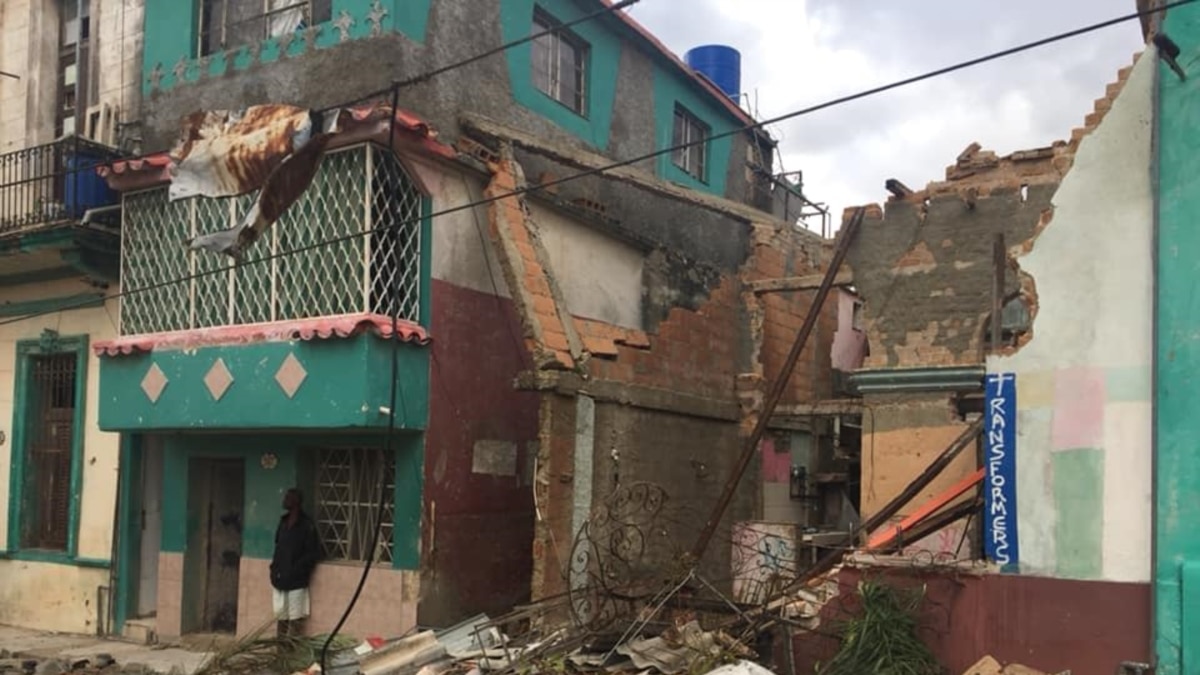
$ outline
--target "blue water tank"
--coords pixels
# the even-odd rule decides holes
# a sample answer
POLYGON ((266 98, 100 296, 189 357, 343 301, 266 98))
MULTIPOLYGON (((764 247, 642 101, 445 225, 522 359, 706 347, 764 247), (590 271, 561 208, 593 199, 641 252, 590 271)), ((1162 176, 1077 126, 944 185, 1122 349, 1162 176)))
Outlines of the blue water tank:
POLYGON ((688 65, 711 80, 727 95, 736 102, 740 102, 741 88, 741 57, 739 52, 730 46, 720 45, 707 45, 694 48, 686 53, 685 60, 688 65))
POLYGON ((64 201, 67 212, 71 218, 81 218, 87 210, 118 203, 119 195, 109 187, 105 179, 96 174, 96 168, 105 162, 109 158, 96 151, 81 145, 65 158, 67 172, 64 178, 64 201))

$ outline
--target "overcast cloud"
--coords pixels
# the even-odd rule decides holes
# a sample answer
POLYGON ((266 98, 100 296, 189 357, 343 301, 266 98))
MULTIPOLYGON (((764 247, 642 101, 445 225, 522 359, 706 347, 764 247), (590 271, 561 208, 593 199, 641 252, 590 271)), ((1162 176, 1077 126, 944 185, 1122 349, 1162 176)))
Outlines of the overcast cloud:
MULTIPOLYGON (((693 46, 714 43, 729 44, 742 52, 742 86, 760 120, 1019 44, 1135 11, 1135 0, 1011 0, 1005 3, 960 0, 644 0, 629 11, 680 56, 693 46)), ((828 203, 838 215, 843 207, 884 200, 883 181, 894 176, 914 189, 944 177, 944 170, 971 141, 1002 154, 1069 138, 1111 81, 1142 47, 1139 23, 1131 22, 786 122, 770 129, 779 142, 785 170, 802 170, 808 198, 828 203)))

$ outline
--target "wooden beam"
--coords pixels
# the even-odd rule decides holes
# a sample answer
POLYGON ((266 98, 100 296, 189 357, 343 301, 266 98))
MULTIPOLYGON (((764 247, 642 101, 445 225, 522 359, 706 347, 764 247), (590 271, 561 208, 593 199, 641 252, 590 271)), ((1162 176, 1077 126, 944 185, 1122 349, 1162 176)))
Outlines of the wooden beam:
POLYGON ((852 415, 860 415, 863 410, 863 399, 831 399, 808 403, 778 406, 775 413, 775 417, 802 417, 852 415))
POLYGON ((872 535, 867 544, 867 550, 884 548, 913 528, 927 517, 935 513, 983 481, 986 469, 980 468, 971 475, 965 478, 923 504, 895 526, 882 529, 872 535))
MULTIPOLYGON (((823 274, 761 280, 749 282, 748 285, 753 292, 759 293, 810 290, 819 288, 823 279, 823 274)), ((853 284, 853 275, 845 272, 840 272, 833 281, 832 286, 837 287, 845 287, 853 284)))

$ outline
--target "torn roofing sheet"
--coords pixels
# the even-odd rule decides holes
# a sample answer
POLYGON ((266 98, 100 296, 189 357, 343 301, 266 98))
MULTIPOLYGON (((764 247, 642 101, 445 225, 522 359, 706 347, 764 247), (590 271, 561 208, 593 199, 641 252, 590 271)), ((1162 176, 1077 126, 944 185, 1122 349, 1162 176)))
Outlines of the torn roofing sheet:
POLYGON ((270 175, 284 160, 311 139, 313 128, 313 115, 307 110, 287 105, 257 105, 242 111, 211 111, 194 113, 184 118, 179 141, 169 155, 175 164, 168 198, 175 200, 194 196, 223 197, 244 194, 262 186, 270 175))
POLYGON ((439 154, 447 155, 434 140, 436 132, 414 115, 383 105, 320 112, 283 105, 261 105, 248 108, 244 112, 214 111, 196 113, 185 118, 181 138, 171 153, 172 168, 169 198, 175 200, 194 196, 227 197, 260 190, 257 200, 242 221, 223 231, 198 236, 187 243, 192 248, 227 254, 239 260, 244 250, 250 246, 302 196, 314 178, 326 148, 338 136, 369 138, 385 135, 395 143, 398 139, 391 128, 421 137, 423 147, 437 149, 439 154))

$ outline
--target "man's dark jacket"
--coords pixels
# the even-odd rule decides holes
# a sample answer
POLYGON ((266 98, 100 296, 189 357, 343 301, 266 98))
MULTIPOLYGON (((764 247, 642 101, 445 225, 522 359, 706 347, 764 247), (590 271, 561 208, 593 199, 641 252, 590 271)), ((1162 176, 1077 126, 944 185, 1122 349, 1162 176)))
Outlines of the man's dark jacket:
POLYGON ((315 523, 301 510, 294 525, 289 527, 287 523, 288 515, 282 517, 276 532, 274 553, 270 568, 270 579, 273 587, 281 591, 289 591, 307 588, 314 568, 320 556, 320 544, 315 523))

